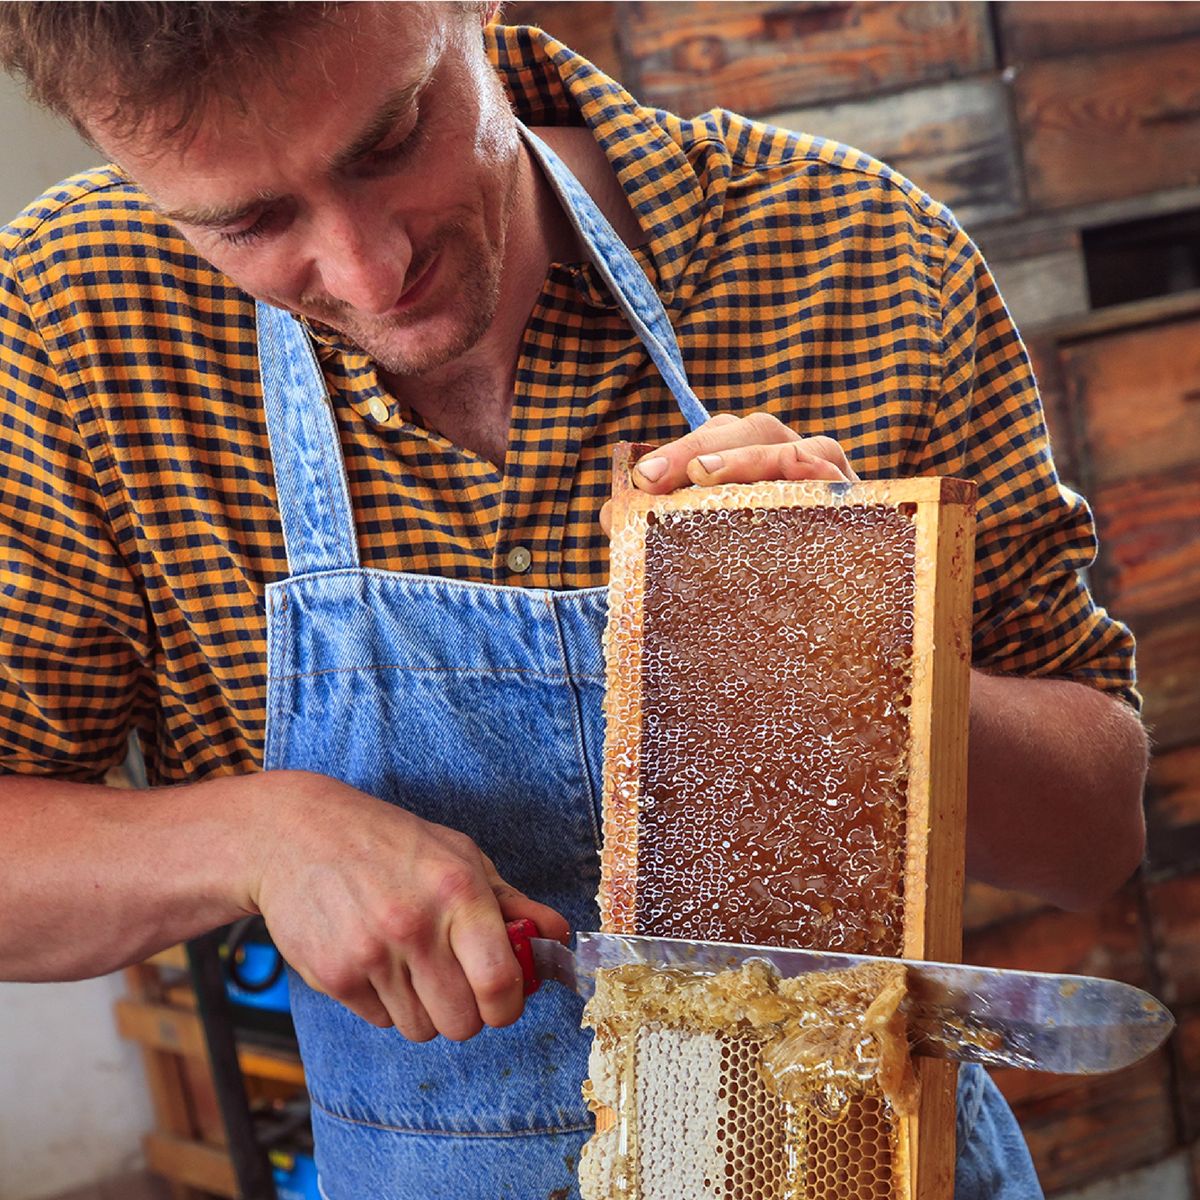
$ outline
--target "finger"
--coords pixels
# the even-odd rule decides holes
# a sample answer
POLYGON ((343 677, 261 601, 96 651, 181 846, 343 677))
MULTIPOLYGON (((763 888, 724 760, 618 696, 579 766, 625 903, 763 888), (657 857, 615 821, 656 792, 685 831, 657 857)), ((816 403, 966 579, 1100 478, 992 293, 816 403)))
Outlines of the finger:
POLYGON ((842 455, 843 466, 811 448, 812 438, 782 445, 757 445, 732 449, 694 459, 688 466, 689 479, 695 484, 709 486, 726 483, 748 483, 772 480, 824 480, 834 482, 852 482, 858 479, 842 455))
POLYGON ((688 484, 687 464, 699 455, 745 445, 782 443, 800 439, 798 435, 769 413, 759 411, 742 418, 727 414, 720 414, 686 436, 648 453, 639 460, 631 474, 636 487, 653 494, 664 494, 688 484))
POLYGON ((803 448, 817 457, 826 459, 838 467, 845 477, 852 482, 860 482, 859 478, 850 463, 844 449, 839 442, 832 438, 821 435, 801 440, 803 448))
POLYGON ((390 1028, 394 1023, 391 1012, 368 980, 355 985, 340 984, 335 988, 324 986, 306 970, 300 967, 294 967, 303 980, 314 991, 330 997, 369 1023, 380 1028, 390 1028))
POLYGON ((483 1023, 495 1027, 510 1025, 520 1017, 524 1006, 524 987, 522 970, 510 943, 501 912, 497 908, 472 920, 456 919, 450 930, 450 945, 471 991, 475 1006, 483 1023))
POLYGON ((500 913, 504 922, 522 919, 530 919, 538 930, 538 936, 564 942, 568 940, 571 931, 569 923, 554 909, 528 897, 500 877, 493 862, 481 852, 483 869, 498 905, 500 913))
POLYGON ((599 516, 599 521, 602 531, 606 537, 611 537, 612 513, 612 502, 609 500, 602 505, 599 516))
POLYGON ((500 881, 493 887, 504 922, 529 918, 538 930, 537 936, 565 943, 570 938, 571 924, 553 908, 531 899, 516 889, 500 881))
POLYGON ((478 1033, 484 1024, 472 989, 450 943, 446 940, 435 950, 412 958, 407 964, 414 992, 438 1033, 450 1040, 463 1042, 478 1033))
POLYGON ((420 1043, 429 1041, 437 1036, 438 1030, 417 995, 412 983, 407 965, 397 956, 387 967, 372 975, 370 981, 376 995, 385 1006, 390 1022, 407 1040, 420 1043))

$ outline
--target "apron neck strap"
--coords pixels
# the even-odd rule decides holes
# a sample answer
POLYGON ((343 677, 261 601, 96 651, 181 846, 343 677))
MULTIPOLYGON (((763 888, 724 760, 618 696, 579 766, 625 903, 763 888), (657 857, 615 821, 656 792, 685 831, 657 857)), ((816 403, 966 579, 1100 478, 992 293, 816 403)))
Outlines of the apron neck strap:
POLYGON ((308 331, 290 314, 260 302, 256 303, 259 358, 266 418, 290 576, 339 569, 357 569, 360 565, 358 545, 340 441, 330 400, 308 331))
POLYGON ((655 363, 689 425, 694 430, 709 419, 707 412, 689 385, 677 340, 661 301, 639 264, 599 208, 564 163, 544 141, 521 123, 521 131, 531 151, 544 170, 571 223, 581 237, 593 263, 655 363))

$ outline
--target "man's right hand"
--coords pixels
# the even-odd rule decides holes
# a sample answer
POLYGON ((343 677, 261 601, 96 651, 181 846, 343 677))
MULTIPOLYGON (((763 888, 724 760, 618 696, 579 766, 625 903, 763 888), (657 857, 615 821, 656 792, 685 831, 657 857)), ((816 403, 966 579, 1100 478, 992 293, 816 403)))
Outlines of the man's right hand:
POLYGON ((439 1034, 456 1041, 470 1038, 485 1025, 500 1027, 513 1023, 523 1011, 522 974, 504 929, 506 921, 529 917, 543 936, 564 941, 570 930, 562 916, 505 884, 486 855, 466 835, 428 821, 330 778, 307 771, 264 773, 273 795, 269 820, 273 835, 247 879, 247 906, 262 913, 278 949, 309 986, 332 997, 377 1027, 393 1026, 411 1041, 426 1041, 439 1034))

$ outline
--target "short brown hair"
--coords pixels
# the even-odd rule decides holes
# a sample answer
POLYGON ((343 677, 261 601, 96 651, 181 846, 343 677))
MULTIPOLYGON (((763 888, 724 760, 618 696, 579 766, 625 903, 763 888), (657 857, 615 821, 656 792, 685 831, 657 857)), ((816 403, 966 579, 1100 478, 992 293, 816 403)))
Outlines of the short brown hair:
POLYGON ((189 128, 213 96, 238 99, 240 81, 251 67, 259 75, 280 64, 281 50, 297 32, 327 19, 340 4, 315 2, 172 2, 168 0, 136 0, 124 3, 107 0, 10 0, 0 3, 0 68, 22 78, 32 100, 69 120, 87 137, 79 116, 82 105, 102 106, 103 120, 115 122, 124 133, 136 131, 153 113, 156 127, 169 137, 189 128))

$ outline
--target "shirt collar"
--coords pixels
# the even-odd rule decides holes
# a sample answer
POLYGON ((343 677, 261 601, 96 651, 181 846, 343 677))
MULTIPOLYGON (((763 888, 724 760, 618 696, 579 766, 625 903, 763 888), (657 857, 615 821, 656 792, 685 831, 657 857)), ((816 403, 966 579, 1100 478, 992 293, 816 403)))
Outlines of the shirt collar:
MULTIPOLYGON (((606 155, 649 241, 632 252, 668 306, 686 267, 703 207, 703 189, 688 159, 662 122, 674 120, 666 114, 640 106, 629 92, 580 55, 538 28, 492 25, 486 31, 485 48, 500 77, 517 116, 527 125, 587 125, 606 155)), ((591 263, 581 270, 582 291, 592 305, 616 307, 591 263)))

